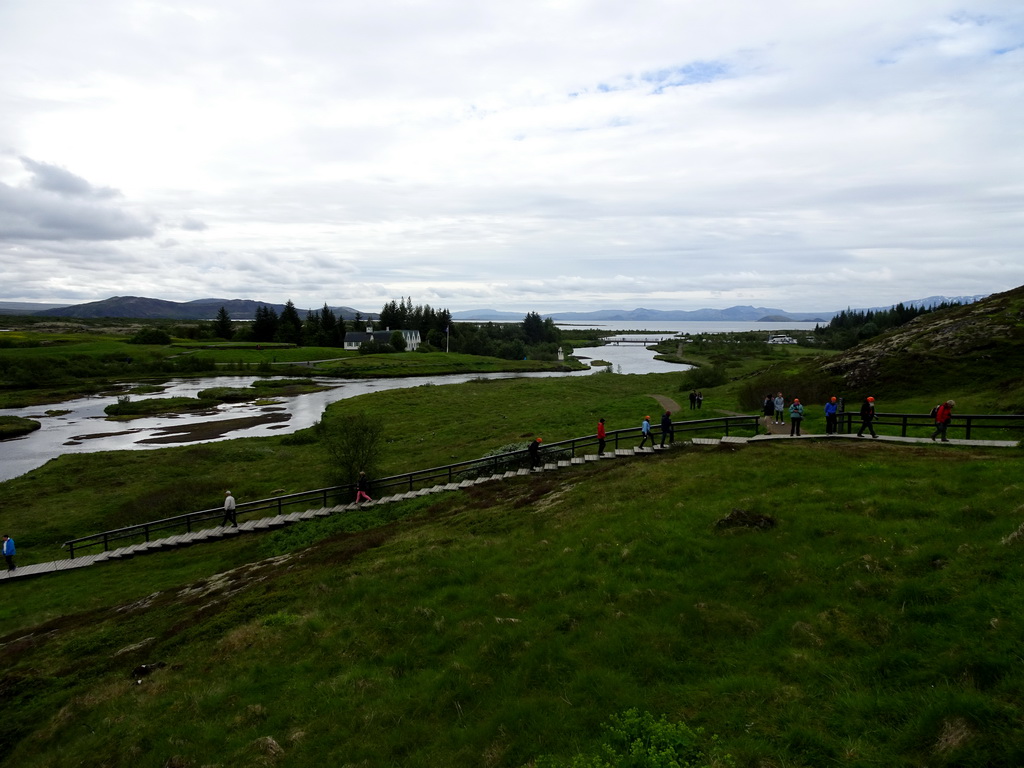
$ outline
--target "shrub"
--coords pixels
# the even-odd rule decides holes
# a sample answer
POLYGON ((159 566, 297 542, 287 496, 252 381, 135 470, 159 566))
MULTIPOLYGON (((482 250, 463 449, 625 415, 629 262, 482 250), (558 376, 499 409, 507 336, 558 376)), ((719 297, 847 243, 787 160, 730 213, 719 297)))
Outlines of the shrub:
POLYGON ((729 379, 724 367, 717 365, 696 367, 684 373, 679 389, 681 391, 687 391, 693 389, 707 389, 727 383, 729 379))
POLYGON ((128 341, 128 343, 135 344, 158 345, 167 345, 171 343, 171 337, 166 331, 156 328, 143 328, 133 335, 128 341))
POLYGON ((607 738, 597 754, 578 755, 569 763, 548 757, 541 757, 536 764, 538 768, 716 768, 735 765, 730 755, 720 753, 716 736, 705 737, 702 729, 691 729, 684 723, 670 723, 663 714, 657 721, 649 712, 641 713, 635 707, 619 715, 613 715, 603 727, 607 738))

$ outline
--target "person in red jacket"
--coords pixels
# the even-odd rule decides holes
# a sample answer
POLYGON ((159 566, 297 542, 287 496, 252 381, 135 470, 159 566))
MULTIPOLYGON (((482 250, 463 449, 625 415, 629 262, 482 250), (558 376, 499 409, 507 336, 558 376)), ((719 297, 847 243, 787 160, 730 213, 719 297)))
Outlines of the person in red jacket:
POLYGON ((947 429, 951 421, 952 411, 956 404, 954 400, 948 400, 938 407, 935 417, 936 425, 936 429, 931 436, 931 440, 935 441, 936 437, 941 437, 941 442, 948 442, 946 435, 947 429))
POLYGON ((605 419, 600 417, 597 427, 597 437, 599 442, 598 447, 598 456, 603 455, 605 450, 606 438, 605 419))

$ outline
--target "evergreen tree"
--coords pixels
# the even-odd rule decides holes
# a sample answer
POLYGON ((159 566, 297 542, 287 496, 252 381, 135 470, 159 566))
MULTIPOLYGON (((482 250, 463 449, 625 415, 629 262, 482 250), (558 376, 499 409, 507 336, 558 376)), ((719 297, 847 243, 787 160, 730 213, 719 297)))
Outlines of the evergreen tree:
POLYGON ((274 340, 277 332, 279 320, 277 314, 273 308, 263 305, 259 305, 256 310, 252 331, 252 337, 255 342, 269 342, 274 340))
POLYGON ((302 322, 294 305, 291 300, 288 300, 280 316, 277 331, 277 340, 301 346, 302 344, 302 322))
POLYGON ((307 314, 305 319, 302 324, 302 338, 307 345, 326 346, 325 340, 325 336, 322 323, 322 312, 311 310, 307 310, 307 314))
POLYGON ((322 339, 319 343, 325 346, 337 347, 342 345, 342 337, 339 337, 339 328, 337 318, 326 302, 319 314, 322 339))
POLYGON ((230 317, 225 307, 221 305, 213 325, 213 331, 215 336, 226 340, 231 340, 233 333, 233 329, 230 317))

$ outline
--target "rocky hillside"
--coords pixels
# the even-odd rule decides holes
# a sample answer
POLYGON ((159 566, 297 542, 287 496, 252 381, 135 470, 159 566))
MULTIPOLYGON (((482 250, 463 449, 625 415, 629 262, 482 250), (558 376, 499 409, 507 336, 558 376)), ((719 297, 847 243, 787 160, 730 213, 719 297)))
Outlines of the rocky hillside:
POLYGON ((904 326, 862 344, 834 358, 823 366, 825 372, 841 380, 847 391, 863 392, 869 389, 877 393, 908 395, 915 391, 923 393, 942 393, 966 387, 987 390, 1014 389, 1020 387, 1024 369, 1024 285, 975 303, 939 311, 919 317, 904 326))

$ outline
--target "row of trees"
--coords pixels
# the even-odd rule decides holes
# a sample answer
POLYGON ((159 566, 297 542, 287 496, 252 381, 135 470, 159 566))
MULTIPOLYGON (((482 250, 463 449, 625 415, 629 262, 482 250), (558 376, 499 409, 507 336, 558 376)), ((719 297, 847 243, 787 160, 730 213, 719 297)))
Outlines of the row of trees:
MULTIPOLYGON (((336 316, 333 310, 325 304, 321 310, 308 311, 304 320, 289 299, 279 315, 272 307, 264 305, 257 307, 253 323, 237 327, 224 307, 220 308, 212 326, 214 336, 225 340, 290 343, 300 346, 323 346, 338 347, 344 344, 346 329, 344 318, 336 316)), ((358 325, 360 319, 358 314, 354 322, 358 325)))
MULTIPOLYGON (((435 309, 428 305, 413 305, 410 297, 385 303, 376 322, 364 323, 358 313, 352 322, 352 331, 363 331, 367 324, 378 330, 414 330, 420 333, 421 349, 425 351, 442 350, 510 359, 553 359, 562 341, 561 332, 550 318, 544 319, 536 312, 527 313, 522 323, 453 323, 448 309, 435 309)), ((325 304, 321 310, 309 311, 303 320, 290 299, 279 315, 271 306, 258 306, 253 323, 240 326, 233 323, 226 309, 222 306, 212 325, 214 335, 225 340, 292 343, 301 346, 343 347, 347 331, 346 322, 325 304)), ((360 350, 364 352, 402 351, 404 343, 379 344, 368 342, 360 350)))

